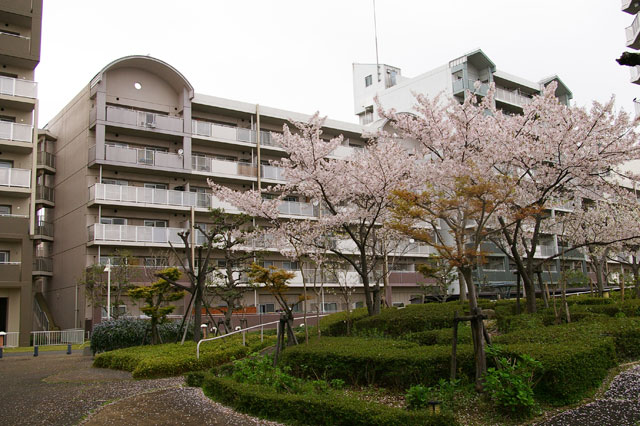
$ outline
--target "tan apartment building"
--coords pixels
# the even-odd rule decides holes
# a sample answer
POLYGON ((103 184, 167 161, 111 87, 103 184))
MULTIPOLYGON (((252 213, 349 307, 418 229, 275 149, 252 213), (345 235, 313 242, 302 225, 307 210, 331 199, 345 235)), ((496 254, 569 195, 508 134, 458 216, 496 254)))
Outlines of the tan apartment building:
POLYGON ((8 333, 6 345, 28 345, 31 330, 42 327, 34 315, 35 293, 31 279, 38 279, 38 273, 33 274, 32 261, 34 254, 34 245, 40 249, 40 244, 35 235, 38 224, 36 212, 41 205, 39 185, 44 184, 36 172, 38 143, 37 120, 38 115, 37 84, 34 80, 34 71, 40 61, 40 49, 42 10, 42 0, 0 0, 0 330, 8 333))
MULTIPOLYGON (((117 252, 126 249, 134 256, 133 267, 140 270, 132 281, 149 282, 148 269, 170 262, 169 243, 180 244, 178 233, 190 227, 190 209, 194 207, 195 223, 206 225, 209 221, 209 208, 220 207, 233 211, 231 207, 212 197, 207 184, 207 178, 240 190, 282 183, 281 171, 268 162, 282 157, 285 152, 271 141, 271 132, 281 132, 283 124, 290 119, 307 120, 307 115, 195 93, 189 81, 169 64, 147 56, 131 56, 116 60, 103 68, 71 102, 47 124, 46 131, 57 138, 53 146, 56 163, 54 180, 55 208, 51 217, 56 233, 51 252, 54 276, 46 281, 44 294, 56 324, 62 328, 91 327, 107 313, 92 307, 82 285, 76 283, 88 266, 113 260, 117 252)), ((416 259, 429 256, 431 248, 414 244, 405 251, 407 257, 397 264, 398 272, 391 277, 400 287, 393 299, 406 303, 416 292, 417 273, 410 272, 416 259)), ((328 137, 343 134, 346 141, 334 154, 340 156, 363 144, 361 125, 327 120, 325 133, 328 137)), ((278 308, 272 295, 259 290, 251 290, 245 296, 244 305, 252 312, 268 314, 278 308)), ((326 281, 323 293, 309 302, 308 310, 319 304, 327 312, 346 308, 333 283, 326 281)), ((290 198, 281 207, 282 214, 294 220, 314 215, 318 210, 307 200, 290 198)), ((272 249, 263 261, 295 271, 299 268, 272 249)), ((302 292, 302 278, 298 272, 292 284, 292 299, 302 292)), ((130 315, 140 315, 138 309, 130 303, 119 308, 130 315)), ((357 294, 353 298, 353 305, 362 303, 363 298, 357 294)))

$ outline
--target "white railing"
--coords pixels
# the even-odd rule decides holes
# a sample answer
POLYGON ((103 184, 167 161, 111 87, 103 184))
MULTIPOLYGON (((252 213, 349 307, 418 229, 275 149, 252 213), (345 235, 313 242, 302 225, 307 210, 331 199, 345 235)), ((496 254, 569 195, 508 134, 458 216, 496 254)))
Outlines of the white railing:
MULTIPOLYGON (((229 140, 256 144, 257 140, 256 135, 256 131, 254 130, 227 125, 216 124, 199 120, 192 120, 192 130, 193 134, 208 137, 225 139, 229 140)), ((276 142, 271 136, 271 132, 262 130, 260 133, 260 141, 261 145, 272 146, 277 146, 276 142)))
POLYGON ((94 224, 88 227, 89 241, 96 242, 102 241, 109 242, 157 243, 158 244, 167 244, 170 242, 173 244, 182 244, 182 241, 177 234, 186 230, 180 228, 152 227, 128 225, 94 224))
POLYGON ((19 332, 6 332, 2 337, 4 340, 4 344, 0 346, 7 347, 18 347, 19 345, 19 332))
POLYGON ((183 169, 183 157, 177 154, 170 153, 156 150, 152 148, 138 148, 124 147, 109 145, 105 145, 105 160, 114 161, 123 163, 138 164, 148 166, 152 166, 183 169))
POLYGON ((257 169, 255 165, 248 163, 232 161, 228 161, 204 156, 194 155, 192 157, 192 169, 195 171, 216 174, 233 175, 237 176, 256 177, 257 173, 257 169))
POLYGON ((144 128, 164 130, 176 132, 183 132, 183 119, 178 117, 155 113, 124 108, 112 106, 106 106, 106 115, 107 121, 125 124, 144 128))
POLYGON ((84 344, 84 329, 67 329, 69 330, 53 331, 37 331, 31 332, 32 336, 33 346, 46 346, 51 345, 74 344, 84 344))
POLYGON ((512 104, 523 106, 531 103, 532 99, 516 91, 510 91, 506 89, 502 88, 496 88, 495 97, 496 100, 508 102, 512 104))
POLYGON ((36 99, 37 95, 37 83, 32 81, 14 78, 10 77, 0 76, 0 94, 2 95, 17 96, 36 99))
POLYGON ((640 66, 635 66, 630 69, 631 78, 631 82, 635 83, 636 82, 640 81, 640 66))
POLYGON ((157 205, 183 207, 187 208, 191 207, 208 209, 211 208, 222 208, 226 211, 239 211, 235 207, 228 203, 221 201, 210 194, 183 191, 149 188, 97 183, 89 188, 89 199, 92 201, 109 201, 127 203, 132 203, 142 205, 157 205))
POLYGON ((32 142, 33 132, 33 127, 29 125, 0 121, 0 139, 22 142, 32 142))
POLYGON ((33 299, 34 303, 33 304, 34 314, 40 324, 45 331, 49 331, 49 321, 47 317, 45 312, 42 310, 40 305, 36 298, 33 299))
POLYGON ((312 217, 317 216, 318 208, 309 203, 305 203, 289 201, 283 201, 278 207, 279 212, 284 215, 291 215, 308 216, 312 217))
POLYGON ((639 20, 640 15, 636 15, 633 21, 631 26, 627 27, 626 29, 627 46, 631 45, 635 40, 637 36, 640 29, 640 18, 639 20))
POLYGON ((265 179, 269 179, 281 181, 285 181, 284 174, 284 169, 275 166, 265 165, 261 165, 261 177, 265 179))
POLYGON ((31 176, 31 172, 30 170, 14 168, 0 168, 0 186, 19 187, 26 188, 30 187, 31 176))

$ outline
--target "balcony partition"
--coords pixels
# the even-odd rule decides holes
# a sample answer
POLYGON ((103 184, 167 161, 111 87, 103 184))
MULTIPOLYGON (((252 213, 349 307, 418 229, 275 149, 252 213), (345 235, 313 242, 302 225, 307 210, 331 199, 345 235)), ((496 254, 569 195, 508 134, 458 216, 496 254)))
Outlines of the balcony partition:
POLYGON ((31 143, 33 139, 33 126, 16 123, 0 121, 0 139, 12 141, 23 142, 31 143))
POLYGON ((16 96, 35 99, 37 96, 37 83, 32 81, 14 78, 10 77, 0 76, 0 95, 16 96))
POLYGON ((176 228, 152 227, 128 225, 93 224, 88 227, 88 238, 90 242, 112 242, 137 243, 144 244, 148 243, 161 244, 167 244, 170 242, 173 244, 183 244, 178 234, 186 229, 176 228))

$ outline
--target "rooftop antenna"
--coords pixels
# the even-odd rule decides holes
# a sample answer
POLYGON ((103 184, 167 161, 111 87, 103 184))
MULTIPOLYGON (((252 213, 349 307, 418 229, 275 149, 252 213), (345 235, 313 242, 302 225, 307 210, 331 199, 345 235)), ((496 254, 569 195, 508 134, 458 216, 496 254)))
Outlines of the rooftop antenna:
POLYGON ((376 63, 377 77, 377 81, 380 82, 381 81, 380 74, 379 60, 378 53, 378 47, 377 32, 376 11, 375 0, 373 0, 374 23, 374 25, 375 45, 376 55, 376 63))

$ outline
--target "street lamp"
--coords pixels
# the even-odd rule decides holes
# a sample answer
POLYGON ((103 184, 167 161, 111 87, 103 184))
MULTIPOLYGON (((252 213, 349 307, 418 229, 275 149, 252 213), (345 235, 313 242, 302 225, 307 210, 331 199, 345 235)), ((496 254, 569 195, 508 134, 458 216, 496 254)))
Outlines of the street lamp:
POLYGON ((110 320, 111 318, 111 305, 110 292, 111 270, 111 265, 110 258, 107 258, 107 263, 104 269, 107 273, 108 275, 107 302, 107 319, 110 320))

